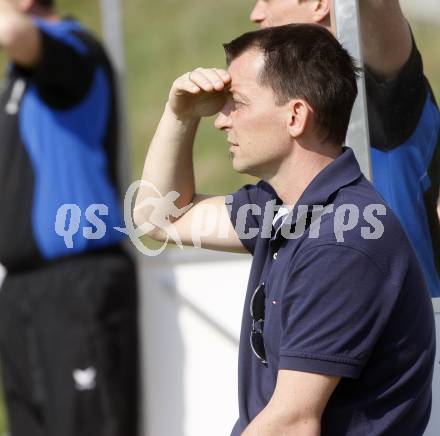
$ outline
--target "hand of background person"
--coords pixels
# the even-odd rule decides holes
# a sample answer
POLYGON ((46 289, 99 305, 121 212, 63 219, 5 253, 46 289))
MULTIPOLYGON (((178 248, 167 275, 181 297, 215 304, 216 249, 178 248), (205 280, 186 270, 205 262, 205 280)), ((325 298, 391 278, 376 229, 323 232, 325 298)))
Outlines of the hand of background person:
POLYGON ((211 116, 219 112, 224 105, 227 97, 227 93, 231 80, 229 73, 224 70, 216 68, 198 68, 190 72, 186 73, 175 80, 173 84, 169 95, 168 106, 178 118, 198 118, 211 116))
POLYGON ((42 48, 41 34, 30 17, 19 9, 18 4, 10 0, 0 0, 0 48, 3 48, 10 59, 14 62, 23 67, 34 67, 40 60, 42 48))

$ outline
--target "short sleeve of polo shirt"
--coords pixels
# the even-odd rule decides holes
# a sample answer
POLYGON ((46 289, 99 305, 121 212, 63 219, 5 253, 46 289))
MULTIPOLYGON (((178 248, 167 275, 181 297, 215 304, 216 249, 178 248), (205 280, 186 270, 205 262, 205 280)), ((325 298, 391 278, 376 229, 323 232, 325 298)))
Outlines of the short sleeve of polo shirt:
POLYGON ((296 262, 293 270, 289 277, 285 292, 280 298, 281 331, 279 369, 292 370, 352 378, 358 378, 388 320, 393 304, 393 287, 386 289, 386 280, 382 272, 369 257, 353 248, 341 245, 329 244, 306 250, 296 262))
POLYGON ((227 206, 230 210, 230 218, 236 232, 246 249, 252 254, 254 254, 255 247, 260 235, 266 206, 268 201, 276 202, 276 195, 272 189, 265 182, 261 181, 255 185, 249 184, 227 197, 227 206))
POLYGON ((42 98, 53 106, 63 107, 73 105, 80 102, 88 92, 92 82, 96 64, 96 59, 93 55, 91 48, 86 43, 82 36, 84 33, 79 24, 74 21, 67 20, 56 23, 50 23, 43 20, 34 19, 34 23, 40 31, 42 42, 42 51, 40 61, 36 68, 30 72, 33 82, 37 87, 42 98))
POLYGON ((401 145, 411 136, 418 124, 429 90, 428 82, 424 76, 422 59, 413 38, 412 50, 408 60, 396 77, 388 80, 383 80, 366 67, 365 72, 369 126, 372 146, 381 150, 390 150, 401 145))

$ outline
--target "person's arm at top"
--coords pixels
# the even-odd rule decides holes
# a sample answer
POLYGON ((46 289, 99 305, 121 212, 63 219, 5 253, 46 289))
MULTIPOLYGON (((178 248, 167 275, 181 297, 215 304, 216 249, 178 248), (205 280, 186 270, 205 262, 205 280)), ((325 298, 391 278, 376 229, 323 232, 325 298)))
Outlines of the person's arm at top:
POLYGON ((31 19, 17 10, 9 0, 0 0, 0 45, 7 53, 12 60, 19 65, 25 67, 32 67, 38 64, 41 54, 41 46, 42 44, 40 32, 31 19))
MULTIPOLYGON (((159 197, 152 185, 160 192, 163 197, 173 190, 181 194, 174 204, 180 209, 193 204, 184 214, 172 223, 184 245, 192 245, 192 232, 197 231, 194 227, 207 225, 206 220, 214 220, 213 231, 207 236, 201 237, 201 246, 205 248, 236 252, 247 252, 235 232, 226 209, 224 196, 208 196, 196 194, 192 157, 194 140, 201 117, 213 115, 221 110, 227 97, 225 91, 230 81, 230 76, 226 71, 217 69, 198 69, 190 73, 184 74, 173 83, 163 115, 148 150, 143 171, 142 181, 147 183, 142 184, 139 189, 133 214, 136 225, 142 227, 149 223, 152 210, 148 206, 148 197, 159 197), (220 226, 227 228, 226 237, 218 237, 220 226), (205 221, 201 220, 201 212, 209 208, 212 212, 205 215, 205 221)), ((154 239, 164 241, 167 236, 166 228, 156 228, 145 232, 154 239)), ((162 216, 169 216, 170 210, 165 203, 162 216)))
POLYGON ((321 418, 330 397, 339 382, 340 378, 336 377, 304 372, 285 370, 279 370, 277 382, 273 396, 267 405, 248 426, 241 436, 319 436, 321 432, 321 418))
POLYGON ((98 58, 90 53, 90 49, 77 35, 67 30, 63 32, 55 31, 60 28, 52 24, 62 21, 53 14, 54 21, 47 19, 34 20, 17 9, 10 0, 0 0, 0 47, 5 50, 12 63, 26 70, 35 84, 39 89, 39 95, 53 106, 64 108, 77 104, 88 92, 93 78, 98 58))
POLYGON ((373 73, 384 79, 389 79, 396 76, 409 58, 412 47, 412 42, 410 28, 402 12, 400 5, 399 0, 363 0, 359 2, 364 62, 373 73))

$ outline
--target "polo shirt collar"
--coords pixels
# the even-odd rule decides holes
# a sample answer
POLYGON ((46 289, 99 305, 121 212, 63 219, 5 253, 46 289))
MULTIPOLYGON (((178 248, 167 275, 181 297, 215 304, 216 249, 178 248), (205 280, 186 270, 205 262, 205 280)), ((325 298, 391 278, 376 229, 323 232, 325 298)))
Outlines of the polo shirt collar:
MULTIPOLYGON (((358 163, 355 157, 353 150, 347 147, 343 147, 342 153, 332 162, 321 171, 311 182, 304 191, 292 210, 288 215, 296 217, 299 205, 311 207, 315 205, 326 205, 330 197, 341 188, 350 184, 357 180, 362 174, 358 163)), ((271 239, 277 239, 283 235, 280 229, 283 225, 279 225, 273 238, 271 239)), ((286 220, 295 226, 295 220, 286 220)))

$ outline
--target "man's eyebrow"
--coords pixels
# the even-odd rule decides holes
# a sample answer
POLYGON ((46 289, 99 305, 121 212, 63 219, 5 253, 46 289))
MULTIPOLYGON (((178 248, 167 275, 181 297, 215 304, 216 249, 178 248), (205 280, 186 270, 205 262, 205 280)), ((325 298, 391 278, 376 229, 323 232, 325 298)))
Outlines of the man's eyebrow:
POLYGON ((235 95, 244 99, 247 101, 249 99, 246 97, 247 96, 243 94, 238 91, 233 89, 232 87, 230 90, 229 88, 229 93, 233 95, 235 95))

